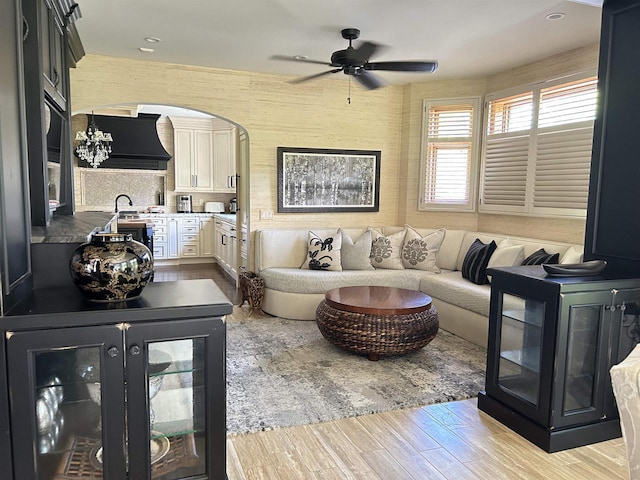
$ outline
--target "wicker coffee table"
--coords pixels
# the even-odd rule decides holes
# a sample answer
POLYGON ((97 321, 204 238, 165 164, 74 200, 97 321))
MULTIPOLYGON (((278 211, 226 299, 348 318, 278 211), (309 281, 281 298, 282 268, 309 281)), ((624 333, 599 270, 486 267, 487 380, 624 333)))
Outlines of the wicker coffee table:
POLYGON ((324 337, 333 344, 353 352, 367 355, 370 360, 377 361, 380 356, 398 355, 417 350, 425 346, 436 336, 439 325, 438 315, 430 297, 418 291, 382 286, 357 286, 337 288, 327 291, 324 299, 317 308, 316 318, 319 329, 324 337))

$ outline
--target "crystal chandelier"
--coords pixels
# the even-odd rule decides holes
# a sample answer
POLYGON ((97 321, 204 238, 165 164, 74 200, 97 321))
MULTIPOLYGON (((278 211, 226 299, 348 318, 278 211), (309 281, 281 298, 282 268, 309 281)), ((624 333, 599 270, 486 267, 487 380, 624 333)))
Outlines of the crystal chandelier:
POLYGON ((76 149, 76 153, 79 158, 90 164, 93 168, 97 168, 101 163, 108 159, 111 152, 111 143, 113 140, 111 134, 100 131, 95 123, 93 113, 92 113, 90 123, 86 131, 79 131, 76 133, 75 140, 80 142, 76 149))

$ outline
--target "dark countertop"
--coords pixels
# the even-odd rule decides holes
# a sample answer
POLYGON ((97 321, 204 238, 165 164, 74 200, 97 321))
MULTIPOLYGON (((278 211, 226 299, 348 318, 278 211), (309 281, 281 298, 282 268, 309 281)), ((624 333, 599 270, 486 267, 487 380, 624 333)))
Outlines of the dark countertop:
POLYGON ((199 279, 170 282, 152 282, 147 285, 139 298, 124 302, 102 303, 88 302, 75 286, 37 289, 33 291, 33 295, 25 305, 18 307, 7 316, 0 318, 0 328, 13 331, 29 329, 60 328, 120 323, 129 323, 211 317, 219 317, 229 314, 233 311, 233 305, 211 279, 199 279))
POLYGON ((53 215, 49 226, 45 227, 32 227, 32 234, 31 243, 83 243, 89 240, 91 234, 97 231, 105 230, 109 223, 115 218, 116 214, 109 212, 77 212, 73 215, 53 215))

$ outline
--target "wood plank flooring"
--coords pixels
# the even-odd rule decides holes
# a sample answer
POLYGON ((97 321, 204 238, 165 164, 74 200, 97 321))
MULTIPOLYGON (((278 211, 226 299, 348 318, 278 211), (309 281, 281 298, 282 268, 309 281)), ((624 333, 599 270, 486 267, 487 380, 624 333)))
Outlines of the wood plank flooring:
MULTIPOLYGON (((628 478, 625 449, 622 438, 552 454, 545 452, 477 409, 477 399, 465 400, 339 420, 323 423, 227 437, 227 472, 229 480, 443 480, 622 480, 628 478)), ((174 267, 157 267, 154 281, 166 281, 193 278, 213 278, 233 303, 237 305, 240 297, 231 279, 215 264, 174 267)))

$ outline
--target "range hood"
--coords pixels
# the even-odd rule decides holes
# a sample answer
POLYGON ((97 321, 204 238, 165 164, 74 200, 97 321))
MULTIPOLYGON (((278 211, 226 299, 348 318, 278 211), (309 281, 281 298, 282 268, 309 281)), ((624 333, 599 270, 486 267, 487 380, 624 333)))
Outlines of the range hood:
MULTIPOLYGON (((112 151, 108 159, 100 164, 98 168, 166 170, 168 160, 172 157, 164 148, 159 139, 156 126, 160 114, 151 114, 139 113, 137 117, 130 117, 94 115, 95 123, 99 129, 112 135, 113 141, 111 146, 112 151)), ((78 166, 91 168, 90 164, 78 158, 78 166)))

